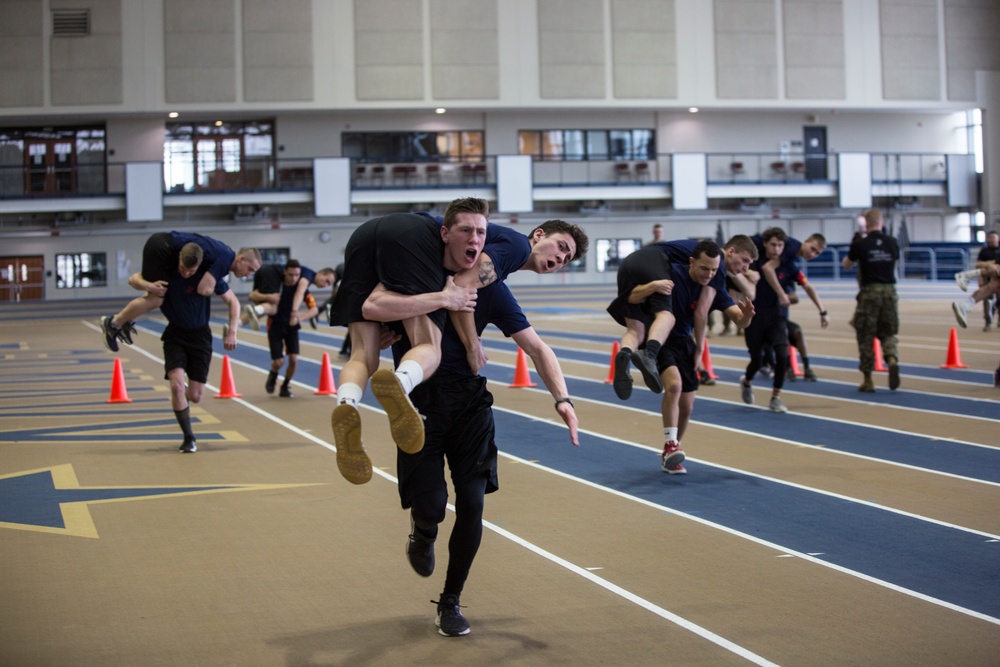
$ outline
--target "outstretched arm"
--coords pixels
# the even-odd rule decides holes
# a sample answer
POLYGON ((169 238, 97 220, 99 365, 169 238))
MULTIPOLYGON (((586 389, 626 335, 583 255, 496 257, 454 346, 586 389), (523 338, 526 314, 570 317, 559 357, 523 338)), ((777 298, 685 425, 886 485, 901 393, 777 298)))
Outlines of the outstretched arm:
POLYGON ((806 283, 801 286, 819 310, 821 321, 821 327, 826 328, 829 324, 830 320, 827 311, 825 310, 815 289, 811 284, 806 283))
POLYGON ((239 325, 240 305, 238 298, 231 289, 218 296, 225 302, 229 310, 229 327, 228 332, 224 339, 224 349, 229 350, 235 350, 237 346, 237 339, 236 332, 239 325))
POLYGON ((748 299, 744 299, 727 308, 724 312, 737 326, 744 329, 749 326, 755 313, 753 302, 748 299))
POLYGON ((571 442, 575 446, 579 446, 578 427, 578 419, 573 405, 568 400, 568 391, 562 371, 554 352, 538 335, 532 327, 528 328, 512 335, 513 339, 526 354, 531 357, 536 370, 550 393, 556 401, 555 408, 569 429, 571 442))

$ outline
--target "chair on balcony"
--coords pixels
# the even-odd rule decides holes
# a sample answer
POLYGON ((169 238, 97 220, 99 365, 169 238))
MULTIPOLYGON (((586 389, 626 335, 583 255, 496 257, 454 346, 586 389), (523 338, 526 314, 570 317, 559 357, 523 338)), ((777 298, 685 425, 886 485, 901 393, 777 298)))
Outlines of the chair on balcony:
POLYGON ((364 165, 359 165, 355 167, 355 185, 359 186, 363 184, 367 179, 367 167, 364 165))
POLYGON ((405 187, 409 187, 411 183, 411 179, 415 176, 417 167, 414 165, 396 165, 392 167, 392 181, 394 186, 401 181, 405 187))
POLYGON ((651 179, 649 165, 647 162, 639 162, 635 164, 634 171, 635 177, 637 182, 649 182, 651 179))
POLYGON ((805 170, 805 166, 804 162, 793 162, 790 166, 792 174, 796 177, 800 178, 804 177, 805 170))
POLYGON ((729 167, 730 169, 731 178, 735 180, 737 177, 745 174, 744 163, 735 161, 730 163, 729 167))
POLYGON ((775 178, 784 178, 786 174, 786 163, 783 161, 777 161, 770 163, 771 176, 775 178))
POLYGON ((441 170, 440 165, 434 164, 428 164, 425 168, 425 176, 427 184, 429 185, 433 182, 439 186, 441 182, 441 170))
POLYGON ((375 186, 375 181, 377 180, 380 186, 384 185, 385 179, 385 165, 376 165, 371 168, 370 181, 371 185, 375 186))
POLYGON ((475 165, 469 163, 465 163, 460 166, 459 170, 461 183, 464 184, 473 183, 476 177, 475 172, 475 165))
POLYGON ((487 165, 484 163, 475 163, 473 166, 473 181, 478 183, 481 178, 483 184, 487 184, 488 178, 487 165))
POLYGON ((615 182, 619 183, 623 181, 632 181, 632 174, 630 164, 626 162, 615 163, 614 168, 615 182))

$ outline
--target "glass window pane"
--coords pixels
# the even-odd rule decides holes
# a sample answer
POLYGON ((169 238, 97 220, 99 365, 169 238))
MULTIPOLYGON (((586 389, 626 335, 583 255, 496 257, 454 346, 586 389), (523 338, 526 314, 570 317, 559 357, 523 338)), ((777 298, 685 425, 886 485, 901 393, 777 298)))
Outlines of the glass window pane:
POLYGON ((482 131, 462 131, 461 136, 462 145, 461 156, 463 159, 473 160, 481 159, 485 154, 484 149, 484 140, 482 131))
POLYGON ((604 130, 588 130, 586 134, 587 136, 587 153, 590 160, 605 160, 609 159, 608 138, 608 133, 604 130))
POLYGON ((519 154, 524 155, 531 155, 537 157, 541 157, 541 140, 539 131, 519 131, 518 136, 519 150, 519 154))
POLYGON ((584 132, 580 130, 567 130, 564 134, 564 155, 566 160, 583 160, 586 156, 584 137, 584 132))
POLYGON ((651 159, 655 159, 656 151, 654 137, 654 132, 650 130, 633 130, 633 159, 640 160, 651 159))
POLYGON ((556 160, 562 160, 564 155, 563 134, 562 130, 549 130, 541 133, 543 159, 556 160))
POLYGON ((632 135, 631 131, 625 130, 610 130, 609 137, 610 158, 617 160, 626 160, 631 158, 632 152, 632 135))

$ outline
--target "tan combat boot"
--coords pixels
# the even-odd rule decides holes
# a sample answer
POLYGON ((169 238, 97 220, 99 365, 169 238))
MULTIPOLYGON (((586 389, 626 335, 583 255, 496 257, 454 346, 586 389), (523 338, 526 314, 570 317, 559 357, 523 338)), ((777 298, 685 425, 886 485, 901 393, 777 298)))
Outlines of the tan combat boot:
POLYGON ((871 393, 875 393, 875 388, 871 373, 867 372, 868 373, 864 373, 864 379, 861 385, 859 385, 858 389, 860 392, 871 393))

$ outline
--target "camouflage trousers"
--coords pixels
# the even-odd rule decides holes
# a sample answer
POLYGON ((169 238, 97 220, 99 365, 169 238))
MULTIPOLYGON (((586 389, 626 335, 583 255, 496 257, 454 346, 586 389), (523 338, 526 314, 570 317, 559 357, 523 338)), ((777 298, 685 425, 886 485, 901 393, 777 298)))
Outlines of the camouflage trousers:
POLYGON ((875 366, 874 341, 877 337, 881 343, 884 358, 895 357, 898 361, 897 336, 899 328, 898 299, 894 284, 871 284, 861 287, 858 294, 854 321, 859 351, 859 369, 866 374, 872 372, 875 366))

